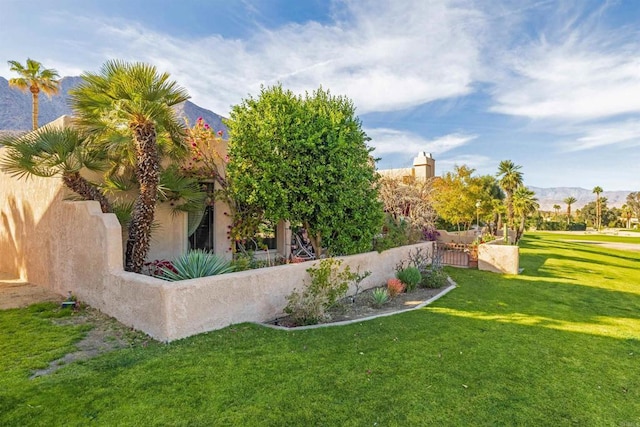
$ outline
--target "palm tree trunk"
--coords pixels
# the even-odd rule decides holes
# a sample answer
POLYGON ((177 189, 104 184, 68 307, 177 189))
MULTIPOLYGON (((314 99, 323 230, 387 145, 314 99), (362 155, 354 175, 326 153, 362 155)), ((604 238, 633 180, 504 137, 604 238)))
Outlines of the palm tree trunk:
POLYGON ((129 232, 125 257, 126 261, 125 270, 140 273, 150 245, 150 238, 151 226, 154 220, 159 174, 158 168, 159 158, 156 140, 156 133, 154 124, 149 122, 134 123, 130 126, 134 134, 137 157, 136 176, 140 186, 139 194, 134 204, 131 220, 129 226, 129 232))
POLYGON ((39 88, 36 86, 31 86, 30 91, 32 94, 32 130, 37 130, 38 128, 39 103, 39 88))
POLYGON ((113 212, 111 204, 107 198, 93 185, 77 172, 76 172, 63 175, 63 182, 67 187, 81 196, 86 200, 94 200, 99 202, 103 213, 109 213, 113 212))
POLYGON ((515 229, 514 224, 514 220, 515 216, 513 204, 513 197, 511 192, 507 192, 507 205, 508 225, 510 229, 515 229))

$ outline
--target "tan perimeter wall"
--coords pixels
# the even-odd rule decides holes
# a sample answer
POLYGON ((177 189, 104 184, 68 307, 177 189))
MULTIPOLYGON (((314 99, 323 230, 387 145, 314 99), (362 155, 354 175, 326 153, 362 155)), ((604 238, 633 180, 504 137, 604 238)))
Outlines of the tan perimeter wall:
MULTIPOLYGON (((169 341, 243 322, 263 322, 282 316, 287 297, 295 288, 301 289, 308 276, 306 271, 313 263, 292 264, 173 283, 123 270, 121 228, 114 214, 102 214, 98 202, 90 201, 76 202, 64 200, 65 192, 58 179, 32 179, 28 186, 0 172, 0 217, 2 224, 0 231, 0 270, 64 295, 71 291, 80 300, 128 325, 140 330, 161 341, 169 341)), ((411 249, 421 247, 431 256, 434 242, 426 243, 388 250, 382 253, 372 252, 342 258, 354 271, 360 266, 360 272, 370 270, 373 274, 362 282, 362 289, 383 285, 387 279, 393 277, 395 264, 406 258, 411 249)))
POLYGON ((449 232, 445 230, 436 230, 439 234, 437 241, 443 243, 449 243, 470 244, 477 238, 478 234, 473 230, 457 232, 449 232))
POLYGON ((507 274, 519 274, 519 247, 515 245, 504 245, 504 239, 498 239, 493 241, 479 245, 478 248, 478 266, 479 270, 489 271, 507 274))
MULTIPOLYGON (((65 290, 70 290, 81 300, 126 324, 140 330, 161 341, 170 341, 244 322, 265 322, 281 316, 286 305, 286 297, 295 289, 301 289, 308 276, 306 270, 316 262, 292 264, 177 282, 168 282, 151 277, 122 271, 122 262, 118 255, 122 245, 119 239, 119 225, 111 220, 113 215, 101 213, 96 202, 65 202, 68 217, 87 217, 81 232, 95 244, 91 248, 84 244, 82 256, 68 260, 63 272, 65 276, 65 290)), ((424 243, 390 250, 381 253, 373 252, 341 258, 354 271, 359 267, 361 273, 368 270, 373 273, 361 283, 361 290, 383 285, 387 279, 393 277, 395 265, 407 257, 410 250, 422 247, 428 256, 432 254, 433 242, 424 243)), ((67 253, 74 253, 73 244, 83 241, 69 236, 67 253)), ((348 294, 356 292, 352 286, 348 294)))

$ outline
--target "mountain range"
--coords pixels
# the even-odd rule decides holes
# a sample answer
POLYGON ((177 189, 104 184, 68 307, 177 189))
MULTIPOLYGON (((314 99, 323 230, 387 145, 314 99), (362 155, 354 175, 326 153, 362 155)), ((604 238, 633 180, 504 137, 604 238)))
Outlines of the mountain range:
MULTIPOLYGON (((24 93, 8 86, 8 80, 0 76, 0 130, 9 131, 22 131, 31 129, 32 99, 30 92, 24 93)), ((52 121, 63 115, 73 115, 69 103, 69 90, 81 83, 81 77, 65 77, 60 80, 60 93, 49 97, 41 93, 39 97, 39 124, 43 125, 52 121)), ((190 101, 186 101, 174 107, 178 117, 186 117, 191 124, 195 123, 201 116, 215 131, 222 130, 226 137, 227 129, 222 122, 223 117, 211 111, 198 106, 190 101)))
MULTIPOLYGON (((24 93, 9 87, 7 79, 0 76, 0 132, 13 131, 26 131, 31 129, 31 115, 32 101, 30 92, 24 93)), ((562 210, 566 210, 566 205, 563 200, 571 196, 578 200, 572 205, 573 209, 579 209, 588 203, 595 200, 595 194, 590 190, 582 188, 570 187, 542 188, 528 187, 536 193, 541 210, 552 211, 555 204, 560 205, 562 210)), ((39 98, 39 121, 41 125, 52 121, 63 115, 73 115, 69 103, 69 90, 78 85, 81 81, 81 77, 65 77, 61 79, 60 93, 51 97, 41 94, 39 98)), ((223 131, 226 138, 228 130, 222 121, 223 117, 207 109, 201 107, 187 100, 175 107, 178 117, 186 117, 192 125, 200 117, 214 129, 223 131)), ((626 197, 632 191, 604 191, 600 197, 607 197, 607 207, 621 207, 626 201, 626 197)))
MULTIPOLYGON (((596 195, 590 190, 577 187, 566 187, 542 188, 529 186, 529 189, 535 192, 542 211, 554 211, 553 206, 557 205, 561 206, 560 212, 566 211, 567 206, 564 200, 569 197, 573 197, 578 200, 572 204, 572 210, 580 209, 587 204, 596 200, 596 195)), ((619 208, 626 203, 626 196, 633 191, 605 191, 600 194, 601 199, 603 197, 607 199, 607 207, 611 208, 615 207, 619 208)))

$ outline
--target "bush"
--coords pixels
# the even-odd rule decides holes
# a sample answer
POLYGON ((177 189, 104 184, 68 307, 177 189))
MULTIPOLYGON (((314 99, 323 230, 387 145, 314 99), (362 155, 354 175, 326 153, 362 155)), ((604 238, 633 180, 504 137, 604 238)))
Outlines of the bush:
POLYGON ((586 223, 582 222, 575 222, 577 223, 572 223, 568 226, 568 230, 571 231, 585 231, 587 227, 586 223))
POLYGON ((403 292, 404 292, 405 288, 405 285, 400 280, 396 278, 393 278, 388 280, 387 285, 388 292, 390 297, 392 298, 398 295, 403 292))
POLYGON ((371 295, 372 300, 372 304, 373 306, 378 308, 380 307, 389 301, 390 295, 388 290, 384 288, 378 288, 374 289, 371 295))
POLYGON ((316 324, 326 319, 327 315, 326 311, 334 305, 337 300, 345 296, 350 282, 355 280, 357 275, 351 272, 348 265, 340 272, 342 261, 331 258, 321 260, 317 268, 315 265, 306 270, 311 278, 311 282, 302 293, 295 290, 287 297, 288 303, 284 310, 285 313, 289 314, 294 322, 300 325, 307 325, 316 324))
POLYGON ((155 276, 165 280, 172 281, 177 281, 210 276, 232 272, 233 268, 229 262, 212 253, 201 250, 193 250, 173 260, 171 267, 160 267, 161 275, 155 276))
POLYGON ((380 252, 389 249, 416 243, 422 238, 422 232, 412 227, 410 223, 403 219, 396 220, 390 215, 386 216, 381 236, 375 239, 374 246, 374 250, 380 252))
POLYGON ((433 267, 424 272, 420 284, 421 287, 430 288, 440 288, 447 284, 447 280, 448 276, 444 270, 440 268, 433 267))
POLYGON ((396 277, 405 285, 408 292, 413 291, 416 287, 422 280, 422 276, 418 267, 408 267, 401 270, 396 273, 396 277))

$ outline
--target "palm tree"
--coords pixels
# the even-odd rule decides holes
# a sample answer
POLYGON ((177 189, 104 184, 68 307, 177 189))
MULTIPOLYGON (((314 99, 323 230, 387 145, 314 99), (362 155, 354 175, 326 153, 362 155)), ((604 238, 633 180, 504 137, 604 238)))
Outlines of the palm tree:
POLYGON ((5 156, 0 161, 0 167, 12 176, 19 178, 27 178, 31 175, 43 177, 61 176, 64 184, 70 189, 78 194, 85 200, 95 200, 99 202, 103 212, 113 212, 112 206, 109 201, 96 186, 80 175, 80 171, 84 168, 95 171, 104 170, 107 165, 104 154, 99 151, 88 149, 85 139, 76 131, 72 129, 54 129, 46 127, 23 136, 10 136, 0 139, 0 145, 4 145, 7 149, 5 156))
POLYGON ((510 160, 504 160, 499 163, 497 177, 499 178, 499 182, 506 195, 507 210, 509 227, 513 229, 514 223, 514 215, 513 196, 516 189, 522 185, 523 181, 523 174, 518 170, 521 169, 521 165, 516 165, 510 160))
POLYGON ((633 215, 633 210, 631 207, 626 204, 624 204, 621 208, 621 215, 622 217, 625 221, 625 228, 630 229, 631 227, 631 219, 633 215))
POLYGON ((72 108, 78 117, 77 124, 91 139, 93 144, 105 147, 111 153, 120 153, 120 160, 124 163, 134 163, 135 177, 139 186, 139 192, 134 204, 130 222, 125 257, 125 270, 140 272, 150 245, 150 233, 155 214, 159 179, 160 157, 158 146, 158 137, 167 137, 177 146, 184 146, 186 130, 171 107, 187 100, 189 96, 185 90, 172 81, 168 73, 159 73, 154 66, 141 63, 129 63, 115 60, 106 62, 98 73, 84 73, 82 83, 70 93, 72 108))
POLYGON ((596 229, 600 231, 601 225, 601 210, 600 195, 603 191, 602 187, 597 186, 593 189, 592 193, 596 193, 596 229))
POLYGON ((503 202, 505 195, 500 186, 495 176, 489 175, 484 175, 479 178, 480 188, 481 193, 478 197, 482 198, 482 206, 481 215, 491 215, 492 219, 488 223, 489 231, 492 235, 496 235, 497 230, 500 226, 501 219, 501 215, 504 211, 504 204, 503 202))
POLYGON ((554 217, 557 221, 557 219, 561 206, 557 204, 555 204, 554 203, 553 208, 555 212, 555 217, 554 217))
POLYGON ((567 205, 567 220, 570 225, 571 222, 571 205, 577 201, 577 200, 575 197, 571 196, 568 197, 564 199, 564 203, 568 204, 567 205))
POLYGON ((526 223, 526 219, 537 211, 539 207, 538 200, 535 196, 535 192, 523 186, 519 186, 514 192, 513 199, 514 210, 520 218, 520 225, 517 231, 516 237, 516 241, 518 241, 522 235, 524 231, 526 223))
POLYGON ((28 58, 25 66, 16 61, 9 60, 10 70, 18 73, 20 77, 10 79, 8 83, 10 87, 14 87, 24 92, 28 89, 32 95, 32 131, 38 128, 39 102, 39 94, 41 91, 49 96, 58 93, 59 89, 59 75, 55 69, 45 69, 40 62, 28 58))

